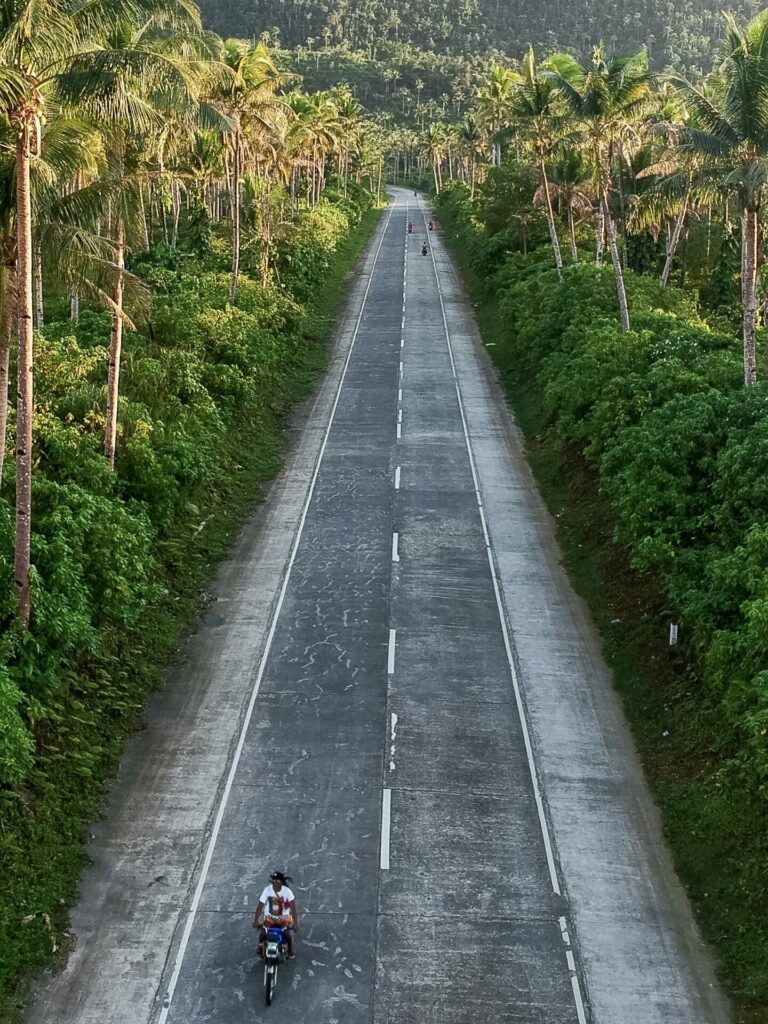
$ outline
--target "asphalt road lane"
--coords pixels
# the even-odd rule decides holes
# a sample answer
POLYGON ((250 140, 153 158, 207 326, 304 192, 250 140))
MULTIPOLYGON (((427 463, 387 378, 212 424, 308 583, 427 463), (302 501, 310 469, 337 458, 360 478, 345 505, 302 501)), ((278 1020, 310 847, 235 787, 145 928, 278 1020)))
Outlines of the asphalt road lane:
POLYGON ((293 876, 303 919, 296 961, 282 969, 274 1010, 284 1022, 468 1024, 489 1011, 500 1024, 542 1021, 575 1024, 578 1019, 560 923, 565 906, 552 887, 510 675, 432 261, 420 255, 421 235, 406 235, 407 220, 417 215, 402 198, 391 212, 276 625, 274 638, 169 1007, 163 1012, 170 1024, 209 1020, 238 1024, 263 1018, 262 974, 247 920, 270 869, 283 866, 293 876), (392 792, 389 868, 381 870, 382 792, 392 792), (390 631, 395 630, 394 665, 387 663, 390 631), (443 665, 446 650, 454 652, 449 669, 443 665))

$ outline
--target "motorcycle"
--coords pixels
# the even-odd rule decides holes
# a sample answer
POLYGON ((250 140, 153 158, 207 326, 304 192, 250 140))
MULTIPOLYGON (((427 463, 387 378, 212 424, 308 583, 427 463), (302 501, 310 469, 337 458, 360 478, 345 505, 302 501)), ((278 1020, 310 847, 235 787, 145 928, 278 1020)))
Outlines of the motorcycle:
POLYGON ((426 242, 424 242, 422 246, 421 252, 422 256, 426 256, 428 253, 428 247, 426 242))
POLYGON ((283 928, 271 926, 267 930, 267 935, 264 947, 264 980, 266 1005, 271 1005, 275 988, 277 983, 278 966, 286 961, 288 954, 288 942, 283 928))
POLYGON ((433 221, 430 220, 428 225, 429 231, 433 231, 433 221))
POLYGON ((410 222, 408 224, 408 229, 407 229, 409 234, 413 232, 413 224, 414 223, 410 222))

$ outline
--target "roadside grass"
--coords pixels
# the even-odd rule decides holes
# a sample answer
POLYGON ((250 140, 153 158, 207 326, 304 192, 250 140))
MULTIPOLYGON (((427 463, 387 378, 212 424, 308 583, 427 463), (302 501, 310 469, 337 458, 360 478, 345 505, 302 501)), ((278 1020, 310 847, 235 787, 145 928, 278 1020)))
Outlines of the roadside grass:
MULTIPOLYGON (((162 685, 165 674, 177 656, 180 638, 190 630, 208 598, 205 588, 228 551, 235 535, 263 498, 264 486, 274 479, 281 467, 292 407, 310 394, 328 356, 328 343, 341 304, 349 274, 376 226, 382 210, 373 209, 364 214, 359 225, 339 246, 322 290, 311 304, 303 328, 306 344, 292 373, 285 407, 262 425, 255 442, 252 428, 229 433, 221 459, 222 472, 215 495, 207 492, 204 506, 209 515, 193 546, 187 541, 166 541, 162 555, 166 570, 167 598, 142 625, 141 632, 127 637, 121 655, 110 668, 110 677, 120 676, 125 706, 114 718, 80 722, 77 746, 93 752, 88 773, 78 778, 64 773, 56 787, 45 781, 52 765, 43 765, 31 781, 42 789, 35 799, 35 814, 14 812, 14 820, 23 820, 22 831, 5 832, 5 813, 0 802, 0 851, 15 872, 4 877, 0 903, 0 923, 5 927, 19 916, 12 898, 15 887, 26 892, 28 902, 37 893, 40 907, 56 907, 50 914, 51 930, 40 913, 24 925, 27 975, 19 977, 0 949, 0 990, 6 989, 0 1004, 0 1024, 20 1024, 33 978, 42 968, 61 969, 70 950, 66 942, 54 952, 51 935, 66 933, 69 907, 77 896, 79 875, 86 864, 90 822, 99 816, 110 780, 114 777, 126 739, 141 725, 146 694, 162 685)), ((77 681, 85 692, 103 682, 99 677, 77 681)))
POLYGON ((732 1001, 735 1024, 767 1024, 768 1012, 768 835, 735 774, 723 767, 722 754, 717 749, 718 722, 695 701, 696 683, 695 654, 681 644, 671 649, 668 643, 669 616, 661 590, 652 576, 631 569, 626 551, 614 542, 611 511, 599 493, 595 475, 577 451, 566 449, 550 428, 532 367, 513 362, 505 350, 504 331, 496 302, 470 268, 466 254, 458 248, 447 227, 445 237, 472 301, 481 336, 497 369, 504 392, 525 438, 527 457, 542 496, 555 519, 563 563, 577 592, 588 604, 624 707, 646 775, 661 813, 663 828, 680 878, 691 899, 703 937, 712 948, 719 976, 732 1001))

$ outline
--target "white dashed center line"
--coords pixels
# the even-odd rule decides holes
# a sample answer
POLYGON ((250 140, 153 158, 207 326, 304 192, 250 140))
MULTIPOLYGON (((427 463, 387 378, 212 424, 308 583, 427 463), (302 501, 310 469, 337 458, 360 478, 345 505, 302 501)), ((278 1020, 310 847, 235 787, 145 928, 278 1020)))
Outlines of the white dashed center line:
POLYGON ((389 633, 388 656, 387 671, 389 675, 393 675, 395 670, 396 631, 395 629, 390 629, 389 633))
POLYGON ((391 789, 384 789, 382 796, 382 817, 381 836, 380 859, 380 868, 383 870, 389 870, 390 866, 390 837, 391 815, 391 789))

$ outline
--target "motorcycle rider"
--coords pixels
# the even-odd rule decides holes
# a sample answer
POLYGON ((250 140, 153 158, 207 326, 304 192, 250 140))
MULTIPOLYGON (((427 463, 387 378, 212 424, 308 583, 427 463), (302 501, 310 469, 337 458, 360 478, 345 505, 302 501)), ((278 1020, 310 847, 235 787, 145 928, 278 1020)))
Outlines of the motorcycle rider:
POLYGON ((424 241, 422 245, 421 254, 424 256, 426 256, 428 252, 428 246, 426 241, 424 241))
POLYGON ((259 955, 263 957, 268 927, 282 927, 290 960, 295 958, 292 933, 299 932, 299 917, 294 894, 287 884, 293 881, 280 871, 274 871, 270 876, 270 884, 264 888, 260 896, 253 923, 254 928, 260 928, 258 950, 259 955), (264 915, 263 924, 258 924, 263 911, 264 915))
POLYGON ((409 221, 408 224, 408 232, 409 234, 412 233, 413 229, 413 225, 412 221, 409 221))
POLYGON ((433 226, 434 228, 433 222, 434 221, 430 220, 428 225, 429 231, 433 231, 433 226))

